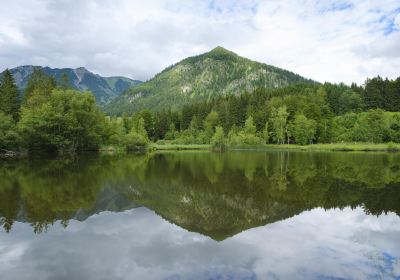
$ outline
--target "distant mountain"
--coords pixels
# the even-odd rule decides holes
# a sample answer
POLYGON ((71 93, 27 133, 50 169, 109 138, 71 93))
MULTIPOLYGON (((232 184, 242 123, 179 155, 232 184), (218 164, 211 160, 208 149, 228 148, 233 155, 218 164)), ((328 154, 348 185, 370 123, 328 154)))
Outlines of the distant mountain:
POLYGON ((35 68, 40 68, 48 75, 54 76, 58 81, 63 73, 68 75, 71 86, 74 88, 81 91, 91 91, 96 98, 98 104, 103 105, 107 104, 126 90, 141 83, 141 81, 134 80, 124 77, 103 77, 97 74, 95 74, 82 67, 74 69, 70 68, 62 68, 62 69, 46 67, 26 65, 17 67, 10 70, 16 81, 18 87, 22 92, 26 86, 31 74, 35 68))
POLYGON ((111 102, 105 107, 106 111, 112 114, 120 114, 124 112, 134 112, 143 109, 159 110, 166 108, 178 109, 185 104, 195 101, 209 100, 219 95, 226 94, 240 94, 244 92, 251 92, 257 87, 274 88, 281 87, 296 83, 314 83, 314 81, 302 77, 292 72, 262 63, 256 62, 240 56, 221 47, 217 47, 211 51, 197 56, 187 58, 178 63, 167 68, 150 80, 130 89, 111 102))

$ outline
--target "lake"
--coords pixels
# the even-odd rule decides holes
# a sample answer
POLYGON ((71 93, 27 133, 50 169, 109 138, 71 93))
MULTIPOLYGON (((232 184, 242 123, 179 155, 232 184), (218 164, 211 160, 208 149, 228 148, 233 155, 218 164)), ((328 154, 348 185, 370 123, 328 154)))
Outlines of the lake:
POLYGON ((0 161, 0 279, 276 279, 400 279, 400 155, 387 153, 351 153, 295 152, 291 151, 211 153, 206 151, 188 152, 163 152, 144 155, 87 155, 74 158, 5 160, 0 161))

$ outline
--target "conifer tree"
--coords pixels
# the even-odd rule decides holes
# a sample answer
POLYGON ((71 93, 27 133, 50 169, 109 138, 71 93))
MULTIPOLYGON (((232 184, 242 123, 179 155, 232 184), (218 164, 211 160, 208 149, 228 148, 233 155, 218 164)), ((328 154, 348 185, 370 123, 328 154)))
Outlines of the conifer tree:
POLYGON ((3 76, 0 86, 0 111, 6 115, 10 115, 15 119, 17 119, 19 110, 19 92, 14 79, 10 71, 6 69, 3 76))

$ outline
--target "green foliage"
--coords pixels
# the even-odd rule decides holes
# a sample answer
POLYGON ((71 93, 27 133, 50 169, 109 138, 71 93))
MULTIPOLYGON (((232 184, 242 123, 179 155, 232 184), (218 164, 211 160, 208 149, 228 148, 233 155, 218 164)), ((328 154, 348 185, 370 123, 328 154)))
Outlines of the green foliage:
POLYGON ((145 123, 143 118, 140 118, 135 122, 134 126, 127 135, 126 138, 126 146, 127 150, 141 150, 146 148, 149 142, 148 136, 145 127, 145 123))
POLYGON ((268 144, 269 142, 269 136, 270 138, 269 129, 269 124, 267 121, 264 126, 264 128, 262 132, 262 139, 264 144, 268 144))
POLYGON ((298 144, 304 145, 312 143, 313 140, 315 136, 316 130, 316 122, 313 120, 308 119, 308 118, 301 114, 300 114, 296 116, 294 121, 292 125, 292 134, 295 140, 298 144))
POLYGON ((255 135, 256 133, 256 128, 253 121, 253 117, 251 116, 246 119, 244 129, 244 133, 250 135, 255 135))
POLYGON ((378 143, 383 142, 387 135, 387 125, 386 120, 384 116, 384 111, 379 109, 374 110, 370 110, 367 112, 360 114, 356 126, 355 131, 359 130, 358 135, 360 135, 361 140, 374 143, 378 143))
POLYGON ((383 109, 387 111, 400 111, 400 79, 392 80, 385 79, 384 81, 380 76, 367 80, 365 84, 365 89, 361 91, 362 96, 365 104, 366 109, 374 109, 379 108, 383 109))
POLYGON ((344 114, 350 112, 359 112, 361 111, 363 106, 363 102, 361 96, 352 90, 346 88, 340 96, 338 102, 339 100, 339 105, 337 109, 339 115, 340 114, 344 114))
POLYGON ((77 150, 97 149, 101 142, 104 131, 104 117, 97 107, 93 96, 88 93, 83 93, 72 90, 63 91, 59 90, 54 90, 49 95, 47 99, 41 104, 34 107, 28 106, 22 109, 20 122, 18 124, 18 129, 21 135, 24 146, 31 150, 56 151, 68 151, 73 152, 77 150))
POLYGON ((225 150, 227 146, 227 142, 225 136, 223 128, 221 126, 217 126, 211 140, 211 144, 214 149, 221 150, 225 150))
POLYGON ((24 102, 25 106, 34 107, 39 106, 47 101, 52 91, 52 90, 56 88, 56 82, 55 78, 51 76, 47 76, 40 68, 35 68, 33 72, 28 81, 26 88, 25 87, 24 102))
POLYGON ((398 114, 392 114, 389 121, 389 136, 391 141, 398 143, 400 143, 400 113, 396 113, 398 114))
POLYGON ((173 124, 172 122, 169 127, 169 129, 165 136, 165 139, 168 140, 172 140, 176 138, 177 136, 177 132, 175 126, 174 122, 173 124))
MULTIPOLYGON (((168 111, 156 112, 146 111, 147 119, 153 120, 153 132, 150 138, 154 141, 165 138, 175 144, 210 144, 216 126, 220 125, 228 136, 228 143, 233 146, 250 145, 257 145, 271 142, 280 144, 289 143, 322 143, 358 141, 380 142, 393 141, 398 141, 398 121, 389 117, 390 113, 380 111, 362 112, 364 106, 363 89, 354 84, 350 87, 343 84, 336 85, 328 84, 321 85, 309 84, 298 84, 282 88, 274 89, 258 89, 253 93, 244 93, 240 95, 224 95, 207 102, 197 102, 184 106, 181 111, 168 111)), ((132 117, 135 118, 140 117, 143 113, 139 112, 132 117)))
POLYGON ((0 82, 0 112, 1 112, 7 115, 11 115, 14 119, 18 119, 19 109, 19 92, 14 79, 10 71, 6 69, 3 74, 2 80, 0 82))
POLYGON ((350 113, 340 116, 334 118, 333 139, 335 142, 344 141, 359 141, 377 143, 392 141, 395 142, 399 142, 398 134, 400 117, 399 113, 389 113, 379 109, 375 109, 364 112, 358 114, 350 113))
POLYGON ((256 134, 256 128, 253 122, 253 117, 251 116, 246 119, 244 128, 242 129, 238 129, 237 127, 233 127, 230 131, 228 135, 229 143, 230 146, 236 146, 255 145, 259 145, 263 142, 262 141, 256 134))
POLYGON ((285 105, 278 108, 274 108, 272 112, 271 120, 272 124, 272 132, 273 138, 276 142, 278 144, 284 144, 285 140, 286 135, 287 137, 288 127, 287 121, 288 115, 287 108, 285 105))
MULTIPOLYGON (((142 110, 132 115, 126 113, 121 117, 104 117, 95 105, 90 94, 83 94, 66 89, 68 84, 60 85, 58 90, 54 90, 54 79, 45 75, 40 69, 36 69, 29 82, 21 113, 21 119, 13 130, 14 143, 17 148, 25 147, 31 151, 37 150, 52 151, 70 151, 96 149, 100 146, 114 146, 122 150, 144 149, 150 141, 166 140, 175 145, 208 145, 213 143, 217 127, 221 127, 227 136, 226 142, 232 146, 260 145, 271 142, 279 144, 290 143, 306 144, 311 143, 352 142, 400 142, 400 127, 398 114, 377 109, 362 112, 364 107, 372 106, 371 100, 365 97, 373 93, 381 99, 380 106, 389 108, 390 98, 396 103, 399 79, 392 81, 375 78, 366 82, 371 84, 365 89, 354 84, 350 87, 343 84, 336 85, 328 84, 321 85, 312 83, 295 84, 280 88, 257 88, 253 93, 225 94, 207 101, 196 102, 183 106, 182 111, 175 111, 170 108, 160 111, 142 110)), ((212 63, 225 62, 226 59, 238 62, 242 59, 218 48, 213 54, 187 60, 186 63, 216 60, 212 63)), ((1 88, 14 89, 12 77, 6 70, 1 88)), ((5 110, 15 118, 19 115, 18 108, 5 110)), ((9 131, 11 126, 5 120, 4 131, 9 131)), ((4 132, 2 137, 7 140, 11 138, 4 132)), ((15 102, 4 102, 3 107, 12 108, 6 105, 15 102)), ((175 66, 165 72, 172 71, 175 66)))
POLYGON ((71 85, 68 75, 65 73, 63 73, 60 78, 59 82, 58 83, 58 87, 63 90, 71 89, 72 88, 71 85))
POLYGON ((18 146, 19 140, 18 135, 16 131, 15 123, 11 116, 8 116, 1 112, 0 113, 0 149, 10 150, 14 150, 19 147, 18 146))

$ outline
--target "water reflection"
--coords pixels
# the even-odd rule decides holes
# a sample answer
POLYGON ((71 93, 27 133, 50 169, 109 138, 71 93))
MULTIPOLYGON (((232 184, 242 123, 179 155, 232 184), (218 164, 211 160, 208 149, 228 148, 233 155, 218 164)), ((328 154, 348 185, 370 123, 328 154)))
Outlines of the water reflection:
POLYGON ((0 167, 0 221, 4 229, 0 234, 0 273, 2 279, 400 279, 400 155, 367 153, 239 152, 221 154, 204 152, 173 152, 144 155, 110 156, 88 156, 71 159, 56 159, 21 161, 2 161, 0 167))
POLYGON ((390 212, 400 215, 400 158, 398 154, 271 152, 266 153, 236 152, 222 154, 203 152, 177 152, 146 155, 111 156, 45 160, 3 162, 0 168, 0 213, 2 227, 9 233, 15 220, 31 224, 35 233, 41 233, 59 219, 66 228, 70 219, 84 220, 95 213, 107 210, 116 212, 144 205, 171 222, 186 229, 204 234, 216 240, 223 240, 244 230, 286 219, 304 211, 320 207, 327 209, 350 207, 360 207, 368 214, 377 215, 390 212))
POLYGON ((400 275, 400 224, 397 216, 393 214, 378 217, 365 215, 362 209, 325 210, 318 208, 281 222, 251 229, 221 242, 217 242, 204 236, 187 231, 164 220, 150 210, 141 207, 120 213, 104 212, 89 218, 84 222, 71 221, 66 230, 57 224, 48 229, 48 233, 33 237, 28 224, 16 222, 13 234, 0 234, 0 272, 3 279, 199 279, 398 279, 400 275))

